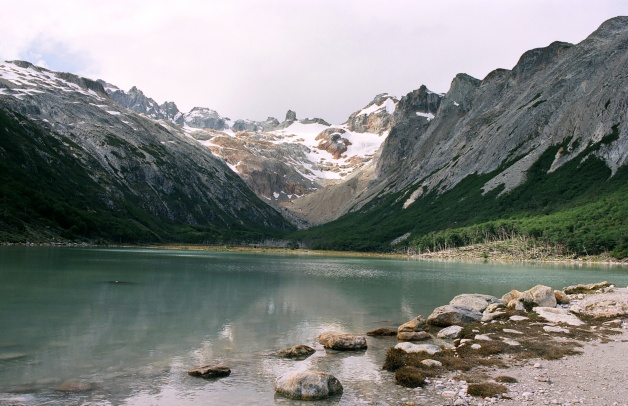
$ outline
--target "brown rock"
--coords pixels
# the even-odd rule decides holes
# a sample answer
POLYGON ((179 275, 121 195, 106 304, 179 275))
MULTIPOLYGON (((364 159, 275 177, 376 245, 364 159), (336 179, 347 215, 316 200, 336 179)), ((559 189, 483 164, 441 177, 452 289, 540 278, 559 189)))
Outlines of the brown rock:
POLYGON ((422 315, 418 315, 418 316, 411 320, 399 326, 397 332, 411 332, 424 331, 426 326, 426 320, 422 315))
POLYGON ((205 379, 221 377, 230 376, 231 371, 228 367, 220 365, 207 365, 191 370, 187 371, 188 374, 192 376, 205 378, 205 379))
POLYGON ((565 293, 565 292, 558 290, 554 290, 554 295, 557 303, 560 304, 568 304, 570 303, 570 299, 569 298, 565 293))
POLYGON ((431 335, 424 331, 421 331, 417 332, 398 332, 397 335, 397 339, 401 341, 422 341, 427 340, 431 338, 431 335))
POLYGON ((287 358, 298 359, 300 360, 305 359, 315 353, 315 349, 306 345, 299 344, 289 348, 283 349, 277 352, 276 355, 280 357, 287 358))
POLYGON ((358 350, 367 349, 367 344, 365 336, 359 336, 350 334, 340 333, 332 331, 328 331, 319 335, 318 342, 324 346, 325 348, 343 351, 346 350, 358 350))
POLYGON ((393 336, 397 334, 397 331, 391 329, 385 328, 379 328, 374 330, 373 330, 366 333, 367 336, 393 336))
POLYGON ((569 286, 564 288, 563 291, 567 294, 591 293, 597 290, 605 288, 610 286, 610 282, 604 281, 603 282, 587 284, 581 284, 569 286))

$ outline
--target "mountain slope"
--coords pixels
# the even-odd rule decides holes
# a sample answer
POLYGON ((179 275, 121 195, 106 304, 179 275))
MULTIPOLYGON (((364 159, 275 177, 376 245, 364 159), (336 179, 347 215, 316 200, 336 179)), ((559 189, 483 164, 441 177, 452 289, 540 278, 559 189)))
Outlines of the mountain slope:
POLYGON ((150 119, 129 112, 112 101, 99 83, 72 75, 52 72, 24 62, 0 63, 0 113, 1 125, 0 150, 1 162, 0 205, 3 209, 0 219, 1 240, 49 240, 56 237, 123 242, 180 241, 204 241, 219 242, 262 238, 292 227, 279 213, 258 199, 224 163, 181 132, 176 132, 150 119))
MULTIPOLYGON (((360 200, 353 198, 342 206, 350 212, 339 220, 305 234, 316 246, 328 248, 387 250, 392 248, 391 243, 413 244, 431 232, 513 217, 519 218, 556 213, 613 196, 625 197, 625 170, 628 152, 628 17, 619 17, 608 21, 584 41, 576 45, 556 42, 547 47, 526 52, 512 70, 498 69, 480 81, 462 73, 455 78, 450 89, 439 102, 432 117, 402 108, 414 99, 427 101, 428 91, 416 91, 401 99, 393 118, 394 124, 374 164, 373 175, 358 193, 360 200)), ((627 235, 625 221, 619 219, 615 210, 615 220, 609 220, 618 236, 627 235)), ((610 250, 625 243, 625 237, 618 237, 604 243, 610 250)), ((591 239, 586 242, 600 251, 601 246, 591 239)), ((572 249, 584 252, 588 248, 580 246, 572 249)))

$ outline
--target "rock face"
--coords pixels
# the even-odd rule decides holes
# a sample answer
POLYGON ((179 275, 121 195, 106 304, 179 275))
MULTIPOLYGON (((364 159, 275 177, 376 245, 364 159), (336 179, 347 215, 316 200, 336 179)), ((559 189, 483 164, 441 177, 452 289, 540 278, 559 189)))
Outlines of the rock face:
POLYGON ((306 345, 301 344, 285 349, 281 350, 276 353, 277 356, 285 358, 299 359, 300 360, 305 359, 315 353, 315 349, 306 345))
MULTIPOLYGON (((628 99, 628 67, 625 61, 625 45, 628 40, 628 17, 617 17, 606 22, 588 38, 576 45, 557 43, 525 53, 512 70, 497 69, 481 80, 462 74, 456 75, 446 95, 439 95, 422 88, 401 97, 393 114, 393 124, 378 156, 374 162, 375 167, 360 192, 334 197, 347 199, 348 203, 334 201, 334 213, 344 214, 350 211, 357 222, 372 218, 379 209, 378 220, 387 224, 403 210, 407 210, 427 196, 441 195, 474 176, 487 176, 481 188, 483 195, 492 192, 504 196, 526 181, 528 171, 545 154, 550 156, 541 176, 545 177, 570 163, 591 159, 603 161, 613 175, 628 162, 628 120, 624 120, 625 107, 623 100, 628 99), (396 211, 388 208, 397 192, 404 196, 396 211), (609 89, 619 89, 617 95, 609 89)), ((397 234, 416 233, 416 224, 409 224, 405 227, 396 227, 397 234)), ((351 186, 347 180, 335 187, 340 191, 351 186)), ((390 238, 383 233, 375 233, 381 238, 390 238)))
POLYGON ((227 128, 226 120, 215 111, 204 107, 194 107, 191 111, 183 115, 183 122, 190 127, 199 128, 206 128, 214 130, 223 130, 227 128))
POLYGON ((229 376, 231 372, 230 368, 220 365, 209 365, 203 366, 198 368, 187 371, 188 375, 197 377, 201 377, 207 379, 229 376))
POLYGON ((332 331, 328 331, 319 335, 318 342, 324 346, 325 348, 342 351, 351 350, 362 350, 367 349, 367 342, 365 337, 350 334, 340 333, 332 331))
MULTIPOLYGON (((65 218, 40 210, 54 224, 60 220, 58 229, 45 222, 49 240, 57 233, 66 233, 74 226, 71 234, 94 241, 99 238, 113 238, 117 241, 163 241, 171 231, 166 225, 175 224, 200 230, 209 227, 225 231, 239 229, 245 232, 260 227, 291 228, 278 212, 261 201, 224 162, 184 134, 180 127, 132 113, 111 100, 100 83, 35 67, 29 63, 0 63, 0 119, 8 132, 3 135, 4 142, 21 146, 18 154, 3 155, 3 161, 10 167, 20 168, 27 161, 32 168, 47 167, 46 183, 41 183, 42 173, 31 170, 22 171, 21 180, 27 188, 36 189, 38 194, 46 195, 48 202, 60 201, 68 202, 65 218), (9 79, 20 76, 19 81, 9 79)), ((40 216, 31 216, 27 230, 37 228, 40 216)))
POLYGON ((289 373, 277 378, 274 385, 276 393, 283 395, 292 399, 303 400, 313 400, 324 399, 334 395, 343 393, 343 385, 332 375, 318 371, 307 371, 305 372, 295 372, 289 373))
POLYGON ((356 112, 352 113, 345 124, 350 131, 361 132, 367 132, 381 134, 390 130, 393 122, 392 117, 399 99, 385 93, 376 96, 366 107, 356 112))

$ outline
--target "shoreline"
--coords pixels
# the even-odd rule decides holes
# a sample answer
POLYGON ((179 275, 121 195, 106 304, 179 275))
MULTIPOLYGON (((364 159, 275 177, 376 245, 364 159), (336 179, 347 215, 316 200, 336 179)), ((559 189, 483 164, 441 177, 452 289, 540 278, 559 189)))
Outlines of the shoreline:
POLYGON ((609 266, 628 267, 628 258, 619 260, 606 255, 593 255, 574 258, 561 255, 549 255, 541 257, 526 256, 525 254, 515 254, 507 252, 491 251, 486 256, 486 246, 469 246, 439 251, 416 254, 393 252, 388 253, 347 251, 317 250, 300 248, 296 249, 277 247, 255 247, 247 246, 225 245, 178 244, 138 245, 115 244, 105 245, 82 243, 11 243, 1 242, 0 246, 24 246, 28 247, 41 246, 57 247, 94 248, 128 248, 174 250, 226 252, 224 253, 247 253, 293 255, 304 256, 310 255, 355 258, 362 258, 412 260, 417 261, 508 264, 547 264, 591 266, 598 265, 609 266))

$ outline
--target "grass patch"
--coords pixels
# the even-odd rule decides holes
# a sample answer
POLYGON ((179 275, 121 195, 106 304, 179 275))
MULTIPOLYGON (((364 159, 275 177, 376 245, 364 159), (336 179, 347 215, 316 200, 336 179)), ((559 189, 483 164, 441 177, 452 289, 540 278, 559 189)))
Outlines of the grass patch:
POLYGON ((397 370, 395 374, 396 383, 402 386, 410 388, 415 388, 424 385, 426 376, 423 370, 412 366, 404 366, 397 370))
POLYGON ((503 385, 497 383, 489 382, 485 382, 481 383, 473 383, 468 385, 467 393, 472 396, 485 398, 486 397, 494 397, 501 394, 507 392, 507 388, 503 385))
POLYGON ((508 376, 502 375, 501 376, 497 376, 495 379, 496 382, 507 383, 516 383, 518 382, 516 378, 508 376))

